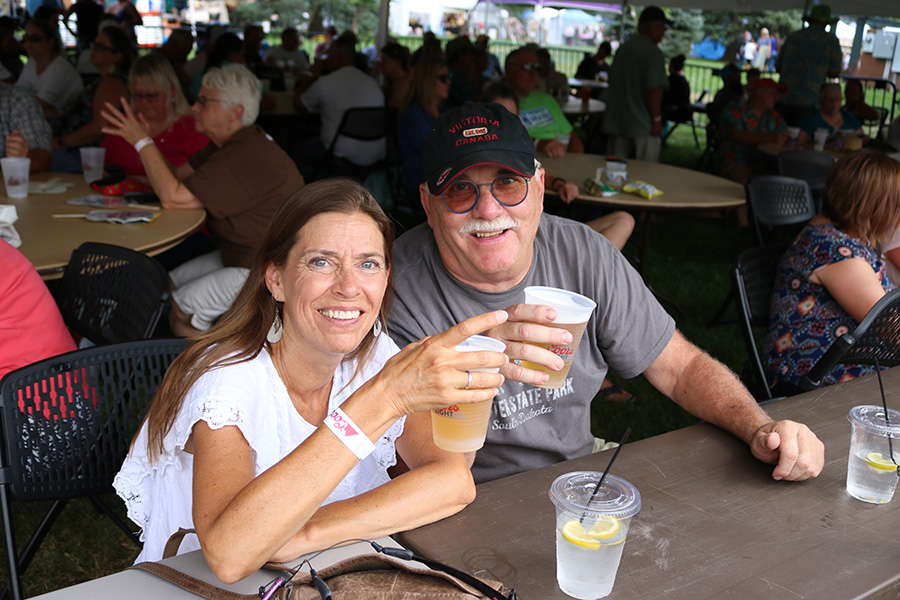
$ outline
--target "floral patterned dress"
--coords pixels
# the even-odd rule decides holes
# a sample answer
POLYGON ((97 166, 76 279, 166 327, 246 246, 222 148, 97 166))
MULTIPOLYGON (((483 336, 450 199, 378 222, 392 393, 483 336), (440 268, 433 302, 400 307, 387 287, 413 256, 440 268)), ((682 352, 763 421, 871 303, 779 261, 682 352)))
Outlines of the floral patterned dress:
MULTIPOLYGON (((884 266, 877 253, 869 243, 848 236, 831 224, 807 225, 781 259, 777 269, 770 311, 770 327, 764 343, 765 355, 763 359, 770 387, 777 386, 783 391, 799 387, 799 382, 838 337, 855 329, 858 324, 839 304, 823 285, 810 282, 809 277, 819 268, 851 258, 862 258, 871 265, 886 293, 895 287, 885 275, 884 266)), ((874 367, 837 364, 823 379, 824 386, 874 372, 874 367)))

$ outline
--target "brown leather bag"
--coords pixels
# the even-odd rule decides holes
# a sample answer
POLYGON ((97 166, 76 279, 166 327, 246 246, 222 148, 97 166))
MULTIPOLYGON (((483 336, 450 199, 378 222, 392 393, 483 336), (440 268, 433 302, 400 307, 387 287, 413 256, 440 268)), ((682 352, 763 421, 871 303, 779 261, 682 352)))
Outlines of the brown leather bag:
MULTIPOLYGON (((487 597, 468 585, 447 574, 436 571, 411 567, 401 561, 376 554, 366 554, 343 560, 316 572, 326 582, 335 600, 475 600, 487 597)), ((195 594, 210 600, 259 600, 260 596, 255 594, 240 594, 217 587, 160 563, 146 562, 129 567, 147 571, 165 579, 195 594)), ((298 573, 271 597, 278 600, 320 600, 322 596, 313 583, 310 573, 298 573)), ((505 591, 500 583, 481 579, 484 583, 502 593, 505 591)), ((270 563, 263 568, 289 571, 287 566, 270 563)))
MULTIPOLYGON (((333 600, 475 600, 487 598, 499 599, 515 593, 495 581, 479 579, 487 587, 497 591, 496 595, 487 596, 454 576, 439 571, 412 567, 402 561, 378 554, 365 554, 344 560, 317 571, 318 576, 326 583, 331 592, 333 600)), ((260 600, 263 594, 240 594, 214 586, 161 563, 143 562, 128 568, 144 570, 169 581, 196 595, 212 600, 260 600)), ((324 597, 315 586, 311 574, 298 572, 273 594, 268 597, 274 600, 319 600, 324 597)), ((185 535, 194 530, 180 529, 168 539, 163 556, 167 558, 175 555, 185 535)), ((293 570, 283 563, 265 563, 263 568, 286 574, 293 570)))

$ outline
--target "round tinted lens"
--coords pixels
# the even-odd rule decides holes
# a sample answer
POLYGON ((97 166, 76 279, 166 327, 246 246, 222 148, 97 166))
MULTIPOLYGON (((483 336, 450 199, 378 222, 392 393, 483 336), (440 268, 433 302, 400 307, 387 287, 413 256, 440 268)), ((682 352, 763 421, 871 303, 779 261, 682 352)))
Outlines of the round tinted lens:
POLYGON ((447 208, 453 212, 460 213, 469 211, 476 204, 478 193, 478 189, 472 182, 466 181, 455 181, 448 186, 442 194, 443 200, 447 208))
POLYGON ((512 206, 522 202, 527 194, 527 190, 528 184, 526 178, 518 175, 507 174, 497 177, 494 181, 492 187, 492 192, 497 201, 508 206, 512 206))

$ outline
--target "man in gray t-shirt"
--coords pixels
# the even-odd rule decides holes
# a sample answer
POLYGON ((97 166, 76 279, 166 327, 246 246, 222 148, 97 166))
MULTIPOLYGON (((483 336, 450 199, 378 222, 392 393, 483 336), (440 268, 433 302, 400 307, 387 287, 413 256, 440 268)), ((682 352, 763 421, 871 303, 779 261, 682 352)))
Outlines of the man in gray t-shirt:
POLYGON ((736 378, 724 367, 684 339, 638 275, 607 240, 582 224, 543 214, 544 170, 535 164, 534 147, 522 122, 498 104, 469 104, 440 115, 425 142, 424 163, 426 182, 419 191, 429 221, 399 238, 394 247, 394 299, 388 321, 389 332, 400 346, 440 332, 471 316, 498 309, 508 310, 510 320, 486 333, 505 342, 511 362, 500 371, 507 378, 494 402, 484 447, 474 457, 473 474, 477 483, 591 453, 590 406, 610 366, 627 378, 643 373, 657 388, 692 413, 728 430, 745 441, 760 460, 779 464, 772 475, 777 479, 804 479, 818 475, 824 460, 823 445, 806 426, 790 421, 773 422, 736 378), (557 370, 563 362, 552 352, 524 342, 567 345, 572 341, 570 332, 545 326, 557 317, 552 309, 522 304, 526 285, 558 286, 591 297, 597 304, 566 381, 561 389, 547 390, 534 386, 547 381, 548 375, 512 362, 524 359, 557 370))

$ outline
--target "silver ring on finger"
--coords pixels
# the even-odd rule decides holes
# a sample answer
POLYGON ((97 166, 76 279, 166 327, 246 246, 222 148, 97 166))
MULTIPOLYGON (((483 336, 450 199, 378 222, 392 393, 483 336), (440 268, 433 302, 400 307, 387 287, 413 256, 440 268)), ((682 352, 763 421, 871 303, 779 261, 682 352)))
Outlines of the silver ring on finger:
POLYGON ((470 389, 472 385, 473 380, 472 373, 468 371, 466 371, 467 375, 467 383, 465 387, 465 389, 470 389))

